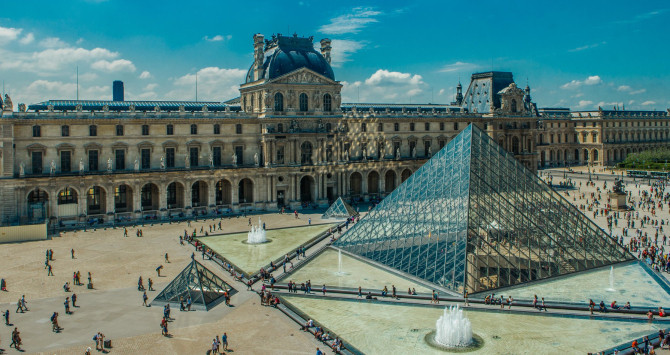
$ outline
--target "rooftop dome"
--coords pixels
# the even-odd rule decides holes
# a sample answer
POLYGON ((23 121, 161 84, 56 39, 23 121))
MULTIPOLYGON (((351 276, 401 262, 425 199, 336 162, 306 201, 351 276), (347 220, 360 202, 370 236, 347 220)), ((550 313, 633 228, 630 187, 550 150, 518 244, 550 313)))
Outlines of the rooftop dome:
MULTIPOLYGON (((273 79, 301 68, 307 68, 332 80, 335 80, 333 71, 327 60, 319 53, 314 48, 313 41, 313 37, 306 38, 295 35, 291 36, 283 36, 280 34, 271 38, 271 40, 265 40, 264 59, 262 66, 262 74, 259 79, 273 79)), ((253 82, 254 65, 252 65, 247 74, 245 83, 253 82)))

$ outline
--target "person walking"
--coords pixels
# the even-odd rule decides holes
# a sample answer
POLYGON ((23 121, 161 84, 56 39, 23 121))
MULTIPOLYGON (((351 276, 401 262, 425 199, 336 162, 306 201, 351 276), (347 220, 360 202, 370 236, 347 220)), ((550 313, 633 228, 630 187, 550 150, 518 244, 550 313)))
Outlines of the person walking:
POLYGON ((228 337, 226 332, 225 331, 221 337, 222 350, 228 350, 228 337))
POLYGON ((147 297, 146 291, 144 291, 143 296, 143 305, 147 307, 148 307, 147 301, 148 299, 148 295, 147 297))
POLYGON ((21 351, 21 347, 20 349, 21 343, 20 332, 19 332, 17 327, 16 326, 12 333, 12 342, 10 345, 11 348, 12 346, 17 350, 21 351))
POLYGON ((72 305, 74 307, 79 307, 77 306, 76 305, 77 296, 74 292, 72 296, 71 295, 72 305))
POLYGON ((153 286, 153 282, 151 278, 149 278, 148 281, 148 290, 150 291, 154 291, 153 286))
POLYGON ((3 312, 3 315, 5 319, 5 324, 8 326, 12 325, 9 322, 9 318, 10 314, 8 309, 7 308, 5 312, 3 312))
POLYGON ((165 261, 166 263, 170 263, 168 255, 168 253, 165 253, 165 261))
POLYGON ((53 271, 52 273, 52 268, 51 264, 47 264, 48 273, 47 276, 54 276, 53 271))
MULTIPOLYGON (((162 276, 160 274, 161 270, 163 267, 163 265, 159 265, 156 269, 156 270, 158 277, 162 276)), ((204 257, 204 251, 203 253, 203 259, 204 257)))
POLYGON ((71 249, 71 259, 75 259, 75 253, 74 249, 71 249))
POLYGON ((20 311, 22 313, 24 313, 24 308, 23 310, 22 304, 21 297, 17 302, 17 308, 15 312, 16 313, 18 313, 20 311))
POLYGON ((70 304, 69 297, 66 297, 64 304, 65 312, 66 314, 70 314, 70 304))

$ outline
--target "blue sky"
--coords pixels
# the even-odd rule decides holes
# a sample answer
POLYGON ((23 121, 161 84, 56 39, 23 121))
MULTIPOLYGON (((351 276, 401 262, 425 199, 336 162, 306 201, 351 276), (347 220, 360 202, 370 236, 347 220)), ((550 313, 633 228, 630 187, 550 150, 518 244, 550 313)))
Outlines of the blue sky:
POLYGON ((527 1, 417 1, 410 3, 391 1, 363 3, 359 1, 221 1, 203 2, 94 0, 48 1, 26 0, 6 2, 0 15, 0 75, 15 104, 62 98, 73 99, 76 95, 75 72, 78 65, 80 98, 111 99, 111 80, 119 79, 125 82, 127 100, 158 99, 193 100, 195 95, 195 76, 198 72, 198 100, 223 101, 237 96, 237 89, 252 61, 252 37, 254 33, 314 35, 316 44, 324 36, 333 39, 333 63, 336 79, 342 81, 344 102, 445 103, 452 101, 458 78, 466 87, 473 72, 493 70, 512 71, 519 86, 531 85, 534 100, 541 107, 568 107, 584 110, 623 105, 628 109, 665 109, 670 107, 669 21, 670 3, 666 1, 571 1, 549 2, 527 1))

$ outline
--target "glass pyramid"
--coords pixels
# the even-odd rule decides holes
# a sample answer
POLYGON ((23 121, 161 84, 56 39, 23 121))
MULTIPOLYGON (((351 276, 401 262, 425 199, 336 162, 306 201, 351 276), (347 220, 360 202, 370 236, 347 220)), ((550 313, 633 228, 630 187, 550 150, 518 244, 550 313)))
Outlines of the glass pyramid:
POLYGON ((346 218, 357 215, 358 213, 354 208, 347 203, 340 197, 325 211, 325 212, 321 217, 325 219, 330 218, 346 218))
POLYGON ((451 141, 333 245, 342 249, 443 287, 456 294, 479 292, 599 267, 633 259, 634 257, 590 220, 498 145, 484 132, 474 125, 470 125, 451 141))
POLYGON ((185 303, 188 298, 191 298, 192 305, 195 309, 208 310, 221 301, 225 291, 231 295, 232 288, 228 284, 197 261, 194 260, 169 284, 164 288, 152 302, 152 304, 164 304, 166 303, 179 304, 182 299, 185 303))

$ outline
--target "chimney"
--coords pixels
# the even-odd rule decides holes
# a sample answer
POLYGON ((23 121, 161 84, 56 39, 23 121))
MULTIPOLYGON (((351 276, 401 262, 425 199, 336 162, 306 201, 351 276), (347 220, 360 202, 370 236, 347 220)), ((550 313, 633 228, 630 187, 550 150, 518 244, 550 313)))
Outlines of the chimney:
POLYGON ((115 80, 113 83, 113 101, 124 101, 124 86, 123 82, 119 80, 115 80))
POLYGON ((327 38, 325 38, 320 41, 321 47, 321 53, 322 55, 330 65, 331 62, 331 48, 332 50, 331 44, 331 40, 327 38))
POLYGON ((262 70, 264 55, 264 36, 261 34, 255 34, 253 38, 254 42, 254 81, 261 79, 262 74, 262 70))

